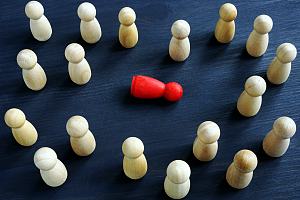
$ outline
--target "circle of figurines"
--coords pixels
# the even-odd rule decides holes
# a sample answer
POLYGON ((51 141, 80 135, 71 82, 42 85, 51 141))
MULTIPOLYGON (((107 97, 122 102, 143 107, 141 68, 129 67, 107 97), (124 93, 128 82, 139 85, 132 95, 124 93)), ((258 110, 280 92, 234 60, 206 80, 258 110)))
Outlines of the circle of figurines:
MULTIPOLYGON (((183 95, 183 89, 181 85, 175 82, 165 83, 148 76, 137 75, 132 77, 130 92, 133 97, 144 99, 154 99, 163 97, 167 100, 172 102, 179 101, 183 95)), ((292 118, 284 116, 275 120, 273 127, 265 137, 262 144, 266 154, 272 157, 280 157, 287 151, 290 141, 296 131, 296 125, 292 118)), ((54 150, 47 147, 42 147, 35 152, 34 163, 39 170, 42 178, 47 185, 54 187, 62 185, 66 180, 68 175, 66 167, 58 158, 54 150)), ((235 188, 240 189, 247 187, 252 180, 253 172, 258 164, 257 157, 252 151, 245 149, 237 152, 226 172, 226 179, 229 185, 235 188)), ((90 156, 96 148, 96 142, 93 134, 89 129, 88 121, 83 116, 73 116, 66 122, 66 131, 70 138, 70 144, 74 152, 79 156, 90 156)), ((122 150, 124 155, 123 164, 124 173, 128 178, 136 180, 145 176, 148 169, 147 162, 144 152, 144 144, 138 137, 129 137, 122 143, 122 150)), ((218 142, 221 132, 219 127, 215 122, 205 121, 199 125, 192 150, 195 157, 200 161, 210 161, 214 159, 218 150, 218 142)), ((167 195, 174 199, 182 199, 189 193, 191 169, 185 161, 177 160, 171 162, 167 168, 164 184, 164 189, 167 195)), ((244 90, 239 97, 237 103, 237 110, 245 117, 255 116, 260 110, 262 102, 262 96, 266 90, 266 82, 262 77, 253 75, 247 79, 244 86, 244 90)), ((38 62, 37 56, 32 50, 24 49, 17 54, 17 63, 22 69, 25 85, 30 89, 36 91, 43 89, 46 85, 47 79, 45 72, 38 62)), ((287 81, 291 70, 291 63, 296 57, 297 51, 294 45, 290 43, 283 43, 277 48, 276 55, 267 69, 267 79, 274 84, 281 84, 287 81)), ((16 142, 23 146, 31 146, 38 140, 38 133, 34 126, 28 121, 24 113, 20 109, 12 108, 5 113, 5 122, 11 129, 16 142)), ((70 78, 75 84, 82 85, 88 83, 92 75, 90 66, 85 57, 85 50, 80 44, 72 43, 65 48, 65 56, 68 62, 68 69, 70 78)), ((264 15, 259 15, 254 21, 253 30, 250 34, 246 43, 247 52, 254 57, 262 56, 267 50, 269 39, 268 33, 272 30, 273 24, 271 17, 264 15)), ((186 60, 190 53, 190 44, 189 40, 190 26, 186 20, 176 20, 171 27, 172 36, 169 46, 169 54, 172 59, 179 62, 186 60)), ((84 41, 91 44, 97 43, 102 35, 101 27, 96 17, 96 9, 93 4, 86 2, 79 5, 77 12, 80 22, 80 32, 84 41)), ((52 35, 51 25, 44 13, 43 5, 36 1, 31 1, 26 4, 25 9, 26 16, 30 19, 30 29, 34 38, 39 41, 47 41, 52 35)), ((215 39, 221 43, 229 43, 233 40, 235 33, 235 20, 237 16, 237 9, 232 3, 225 3, 220 8, 219 13, 220 17, 215 28, 215 39)), ((129 7, 125 7, 120 10, 118 17, 120 22, 119 33, 119 42, 125 48, 134 48, 138 41, 138 30, 135 24, 136 15, 133 9, 129 7)))

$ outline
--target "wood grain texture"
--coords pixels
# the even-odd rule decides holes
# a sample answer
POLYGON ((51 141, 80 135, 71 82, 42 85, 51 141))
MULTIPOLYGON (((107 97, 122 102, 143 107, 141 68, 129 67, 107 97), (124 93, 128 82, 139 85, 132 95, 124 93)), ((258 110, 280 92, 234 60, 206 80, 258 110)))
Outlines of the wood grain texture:
POLYGON ((0 123, 0 199, 98 199, 167 199, 163 187, 166 169, 169 163, 176 159, 183 159, 191 166, 191 190, 185 199, 300 199, 300 134, 296 133, 286 154, 278 159, 269 158, 263 152, 261 145, 263 139, 272 126, 274 120, 281 116, 286 115, 294 119, 297 125, 300 120, 300 57, 296 58, 293 62, 291 74, 287 82, 279 86, 274 86, 268 83, 261 109, 257 116, 249 119, 240 116, 236 110, 236 102, 243 89, 244 81, 253 74, 265 76, 268 65, 274 57, 278 45, 288 41, 300 48, 300 21, 298 15, 300 11, 300 2, 296 0, 271 0, 231 1, 238 9, 235 37, 229 45, 221 45, 214 40, 214 27, 219 18, 218 9, 226 1, 202 1, 188 0, 166 1, 157 0, 149 1, 120 0, 114 1, 95 0, 91 1, 97 9, 97 16, 103 32, 101 40, 96 45, 88 45, 81 38, 79 30, 80 21, 76 13, 78 5, 84 1, 41 1, 45 9, 45 14, 53 27, 53 34, 49 41, 42 43, 37 41, 32 37, 29 26, 29 21, 24 12, 25 0, 0 1, 0 23, 4 26, 0 31, 0 116, 4 116, 5 111, 12 107, 21 108, 40 134, 36 144, 28 148, 22 147, 15 142, 3 119, 0 123), (131 98, 129 94, 131 77, 137 74, 149 75, 165 82, 175 81, 183 85, 184 93, 182 100, 176 103, 169 103, 163 99, 145 101, 131 98), (43 182, 33 162, 34 152, 42 146, 53 148, 68 170, 68 180, 59 188, 49 188, 43 182), (242 149, 250 149, 258 156, 258 164, 251 183, 245 190, 237 191, 228 186, 225 179, 226 170, 236 152, 242 149), (82 115, 89 119, 89 124, 97 142, 97 147, 92 155, 86 158, 80 158, 74 154, 69 144, 69 137, 65 131, 66 120, 73 115, 82 115), (137 136, 144 142, 148 165, 148 172, 144 178, 138 181, 132 181, 126 178, 122 169, 122 143, 128 136, 137 136), (202 164, 193 156, 192 145, 195 138, 198 125, 205 120, 215 121, 220 127, 221 131, 218 154, 212 162, 202 164), (46 87, 38 92, 30 91, 23 83, 22 76, 15 59, 18 52, 26 47, 35 51, 47 75, 48 81, 46 87), (68 63, 64 57, 65 46, 73 42, 79 42, 85 49, 86 55, 93 72, 93 77, 85 86, 73 84, 68 75, 68 63), (245 49, 246 41, 252 29, 254 18, 261 14, 271 15, 274 23, 267 52, 261 57, 256 59, 248 56, 245 49), (171 36, 170 29, 173 22, 178 19, 187 20, 191 27, 190 41, 191 45, 191 54, 185 63, 175 63, 169 58, 168 47, 171 36), (139 42, 134 49, 125 49, 120 46, 118 39, 118 11, 125 6, 130 6, 135 10, 137 17, 136 23, 139 33, 139 42))

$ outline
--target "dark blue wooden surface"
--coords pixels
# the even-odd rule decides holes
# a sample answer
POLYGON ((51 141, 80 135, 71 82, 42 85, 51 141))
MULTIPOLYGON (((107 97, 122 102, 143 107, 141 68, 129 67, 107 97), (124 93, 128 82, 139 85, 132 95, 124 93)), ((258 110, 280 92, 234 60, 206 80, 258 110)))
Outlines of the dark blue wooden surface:
POLYGON ((13 107, 21 108, 38 130, 39 138, 34 146, 27 148, 19 146, 14 140, 8 127, 0 120, 0 199, 166 199, 163 189, 163 182, 168 164, 175 159, 187 160, 191 168, 191 190, 186 199, 300 199, 300 136, 297 132, 292 140, 288 151, 282 158, 272 159, 264 155, 261 148, 262 139, 271 128, 274 120, 280 116, 287 115, 299 123, 300 114, 300 58, 296 58, 292 65, 292 71, 288 82, 280 86, 268 85, 261 110, 256 117, 247 119, 240 116, 235 109, 237 99, 242 91, 245 80, 252 75, 260 75, 264 76, 268 65, 274 56, 277 46, 285 42, 290 42, 300 49, 300 2, 296 0, 274 0, 232 1, 238 9, 235 38, 230 45, 221 45, 216 42, 213 35, 219 8, 225 1, 204 1, 188 0, 166 1, 157 0, 149 1, 91 1, 97 7, 97 17, 102 27, 103 35, 100 42, 94 45, 88 45, 81 40, 79 29, 79 19, 76 12, 80 2, 75 0, 57 1, 41 1, 45 9, 45 13, 52 25, 53 35, 49 41, 41 43, 34 40, 29 29, 29 22, 24 13, 25 1, 17 0, 12 1, 4 0, 0 2, 0 66, 0 116, 4 116, 6 110, 13 107), (168 103, 162 100, 144 101, 133 99, 129 96, 130 78, 136 74, 150 75, 166 82, 175 81, 182 83, 184 90, 184 98, 176 104, 168 103), (248 188, 239 191, 231 189, 225 182, 225 172, 237 151, 244 148, 251 149, 257 154, 259 162, 253 180, 248 188), (34 152, 43 145, 53 148, 67 168, 69 176, 65 184, 58 188, 47 187, 42 181, 38 170, 33 163, 34 152), (91 130, 96 137, 97 147, 93 155, 86 158, 77 157, 71 150, 65 127, 66 122, 69 117, 77 114, 85 116, 89 122, 91 130), (123 175, 121 144, 128 136, 138 136, 144 143, 149 169, 145 177, 138 181, 130 181, 123 175), (192 146, 198 124, 206 120, 212 120, 219 124, 221 131, 218 155, 212 162, 204 163, 196 160, 192 154, 192 146), (47 85, 42 91, 34 92, 27 89, 22 80, 21 70, 16 64, 16 55, 22 48, 29 48, 35 51, 48 77, 47 85), (273 18, 274 24, 270 37, 269 48, 264 56, 256 59, 249 57, 245 51, 245 43, 251 30, 254 18, 261 14, 268 14, 273 18), (64 51, 65 47, 72 42, 77 42, 83 45, 86 51, 86 58, 92 67, 92 78, 86 86, 76 86, 69 79, 64 51), (178 19, 186 19, 191 25, 191 55, 185 63, 175 63, 168 57, 168 45, 171 37, 170 28, 173 22, 178 19), (139 42, 135 48, 128 50, 121 48, 118 42, 118 11, 125 6, 130 6, 136 11, 137 17, 136 24, 139 31, 139 42))

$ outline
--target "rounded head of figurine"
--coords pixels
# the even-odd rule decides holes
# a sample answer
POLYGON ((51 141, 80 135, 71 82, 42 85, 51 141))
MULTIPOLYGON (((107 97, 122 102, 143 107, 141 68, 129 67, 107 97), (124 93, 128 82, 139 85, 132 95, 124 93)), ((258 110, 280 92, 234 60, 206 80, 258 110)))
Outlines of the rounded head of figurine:
POLYGON ((81 62, 84 58, 85 57, 85 53, 84 49, 80 44, 76 43, 72 43, 68 45, 65 50, 65 56, 68 61, 72 63, 77 63, 81 62))
POLYGON ((20 127, 25 123, 26 119, 26 117, 24 113, 19 109, 15 108, 10 108, 5 114, 4 118, 6 125, 12 128, 16 128, 20 127))
POLYGON ((254 171, 257 166, 258 161, 256 156, 252 151, 248 150, 241 150, 235 154, 234 159, 234 165, 240 172, 244 173, 248 173, 254 171))
POLYGON ((125 7, 121 9, 118 16, 119 20, 119 21, 122 25, 129 26, 133 24, 134 23, 136 19, 136 15, 133 9, 129 7, 125 7))
POLYGON ((219 14, 222 19, 227 22, 229 22, 235 20, 237 16, 237 10, 235 6, 233 4, 229 3, 226 3, 222 5, 219 10, 219 14))
POLYGON ((132 158, 136 158, 142 155, 144 151, 144 147, 143 143, 139 138, 135 137, 129 137, 123 142, 122 147, 123 154, 127 157, 132 158))
POLYGON ((190 26, 187 21, 183 20, 178 20, 174 22, 171 28, 172 35, 176 38, 179 39, 183 39, 189 36, 190 32, 190 26))
POLYGON ((191 170, 189 166, 185 161, 181 160, 174 160, 168 165, 167 170, 167 176, 170 181, 176 184, 180 184, 186 182, 189 178, 191 174, 191 170))
POLYGON ((171 83, 167 83, 165 86, 164 98, 168 100, 168 101, 172 101, 173 102, 178 101, 182 98, 183 94, 183 89, 181 85, 175 82, 169 82, 171 83))
POLYGON ((255 97, 261 96, 265 93, 266 89, 266 83, 264 79, 262 77, 258 76, 251 76, 246 80, 244 88, 245 88, 245 90, 250 96, 255 97))
POLYGON ((283 43, 278 47, 276 52, 277 56, 277 57, 281 62, 286 63, 292 62, 296 57, 297 55, 297 50, 295 46, 293 44, 289 43, 283 43))
POLYGON ((46 171, 51 169, 56 165, 57 161, 57 155, 54 150, 48 147, 43 147, 39 149, 38 149, 34 155, 34 162, 37 168, 38 168, 41 170, 42 170, 46 171))
POLYGON ((93 20, 96 16, 96 9, 94 5, 88 2, 85 2, 81 4, 80 5, 78 8, 77 13, 80 19, 84 21, 89 21, 93 20))
POLYGON ((32 69, 37 63, 37 56, 32 50, 28 49, 23 49, 25 50, 22 50, 18 53, 17 58, 17 62, 19 66, 23 69, 32 69))
POLYGON ((77 116, 72 116, 67 122, 66 127, 67 133, 72 137, 78 138, 83 136, 87 133, 89 129, 89 125, 87 120, 84 117, 76 115, 77 116))
POLYGON ((258 16, 257 16, 254 22, 254 27, 255 31, 261 34, 265 34, 270 32, 271 31, 273 26, 273 22, 271 18, 267 15, 260 15, 258 16))
POLYGON ((295 122, 291 118, 284 116, 279 118, 273 123, 273 129, 275 133, 275 134, 284 139, 286 139, 290 138, 295 134, 296 130, 296 126, 295 122))
POLYGON ((25 7, 25 12, 27 17, 34 20, 40 19, 43 15, 44 13, 44 9, 41 3, 37 1, 31 1, 27 3, 25 7))
POLYGON ((215 142, 219 139, 220 135, 220 129, 218 125, 214 122, 210 121, 206 121, 202 123, 198 126, 197 135, 202 142, 206 144, 210 144, 215 142))

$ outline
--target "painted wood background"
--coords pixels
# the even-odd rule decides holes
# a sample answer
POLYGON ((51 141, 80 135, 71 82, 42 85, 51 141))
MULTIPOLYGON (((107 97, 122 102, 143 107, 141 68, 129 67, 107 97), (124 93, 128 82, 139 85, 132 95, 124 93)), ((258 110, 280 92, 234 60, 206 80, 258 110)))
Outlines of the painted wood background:
POLYGON ((300 56, 292 63, 292 71, 288 82, 280 86, 273 86, 268 83, 261 110, 257 116, 247 119, 240 116, 236 110, 236 101, 242 91, 245 80, 252 75, 260 75, 265 77, 267 67, 274 56, 277 46, 285 42, 290 42, 300 49, 300 0, 268 0, 232 1, 238 9, 238 16, 236 20, 236 36, 230 45, 221 45, 216 42, 213 35, 219 8, 225 1, 208 0, 144 1, 119 1, 91 0, 97 9, 97 17, 102 27, 103 35, 100 42, 94 45, 85 44, 80 37, 77 9, 80 1, 70 0, 61 1, 43 0, 45 13, 52 25, 53 35, 49 41, 41 43, 34 40, 29 29, 29 21, 23 12, 26 1, 16 0, 12 1, 2 0, 0 4, 0 48, 0 114, 2 118, 7 109, 14 107, 22 109, 28 118, 35 126, 39 134, 38 142, 32 147, 26 148, 19 146, 14 140, 8 127, 4 123, 2 119, 0 123, 0 199, 119 199, 167 199, 162 188, 167 166, 173 159, 181 159, 187 161, 191 168, 191 189, 186 199, 300 199, 300 134, 296 133, 287 152, 281 159, 269 159, 262 151, 261 144, 264 137, 271 128, 274 120, 283 115, 292 117, 298 124, 300 115, 300 56), (137 74, 150 75, 166 82, 177 81, 184 86, 184 97, 179 103, 168 103, 163 100, 145 101, 130 98, 129 91, 131 77, 137 74), (45 186, 33 161, 34 152, 43 145, 53 148, 68 169, 69 177, 64 185, 56 189, 45 186), (259 162, 252 183, 248 188, 238 191, 230 188, 225 181, 225 172, 237 151, 244 148, 253 150, 257 154, 259 162), (83 115, 88 120, 97 142, 97 148, 92 156, 85 158, 79 158, 72 152, 65 127, 67 119, 73 115, 83 115), (131 181, 123 175, 121 144, 128 136, 137 136, 144 142, 149 171, 143 179, 138 181, 131 181), (212 162, 204 163, 197 161, 192 154, 192 144, 195 138, 198 124, 206 120, 212 120, 219 124, 221 131, 218 155, 212 162), (23 82, 21 71, 16 62, 16 55, 22 48, 30 48, 36 52, 40 65, 44 68, 49 81, 43 91, 37 92, 29 91, 23 82), (67 62, 64 56, 64 49, 70 42, 77 42, 83 45, 86 51, 86 58, 92 67, 92 80, 86 85, 81 87, 72 83, 68 77, 67 62), (272 17, 274 24, 270 37, 269 48, 264 56, 256 59, 248 56, 244 46, 251 30, 255 16, 266 13, 272 17), (186 19, 191 25, 191 55, 185 63, 176 63, 171 61, 168 55, 168 45, 171 37, 170 28, 173 22, 178 19, 186 19), (130 6, 136 11, 137 17, 136 24, 139 31, 139 43, 134 49, 127 50, 120 47, 118 40, 118 11, 125 6, 130 6))

